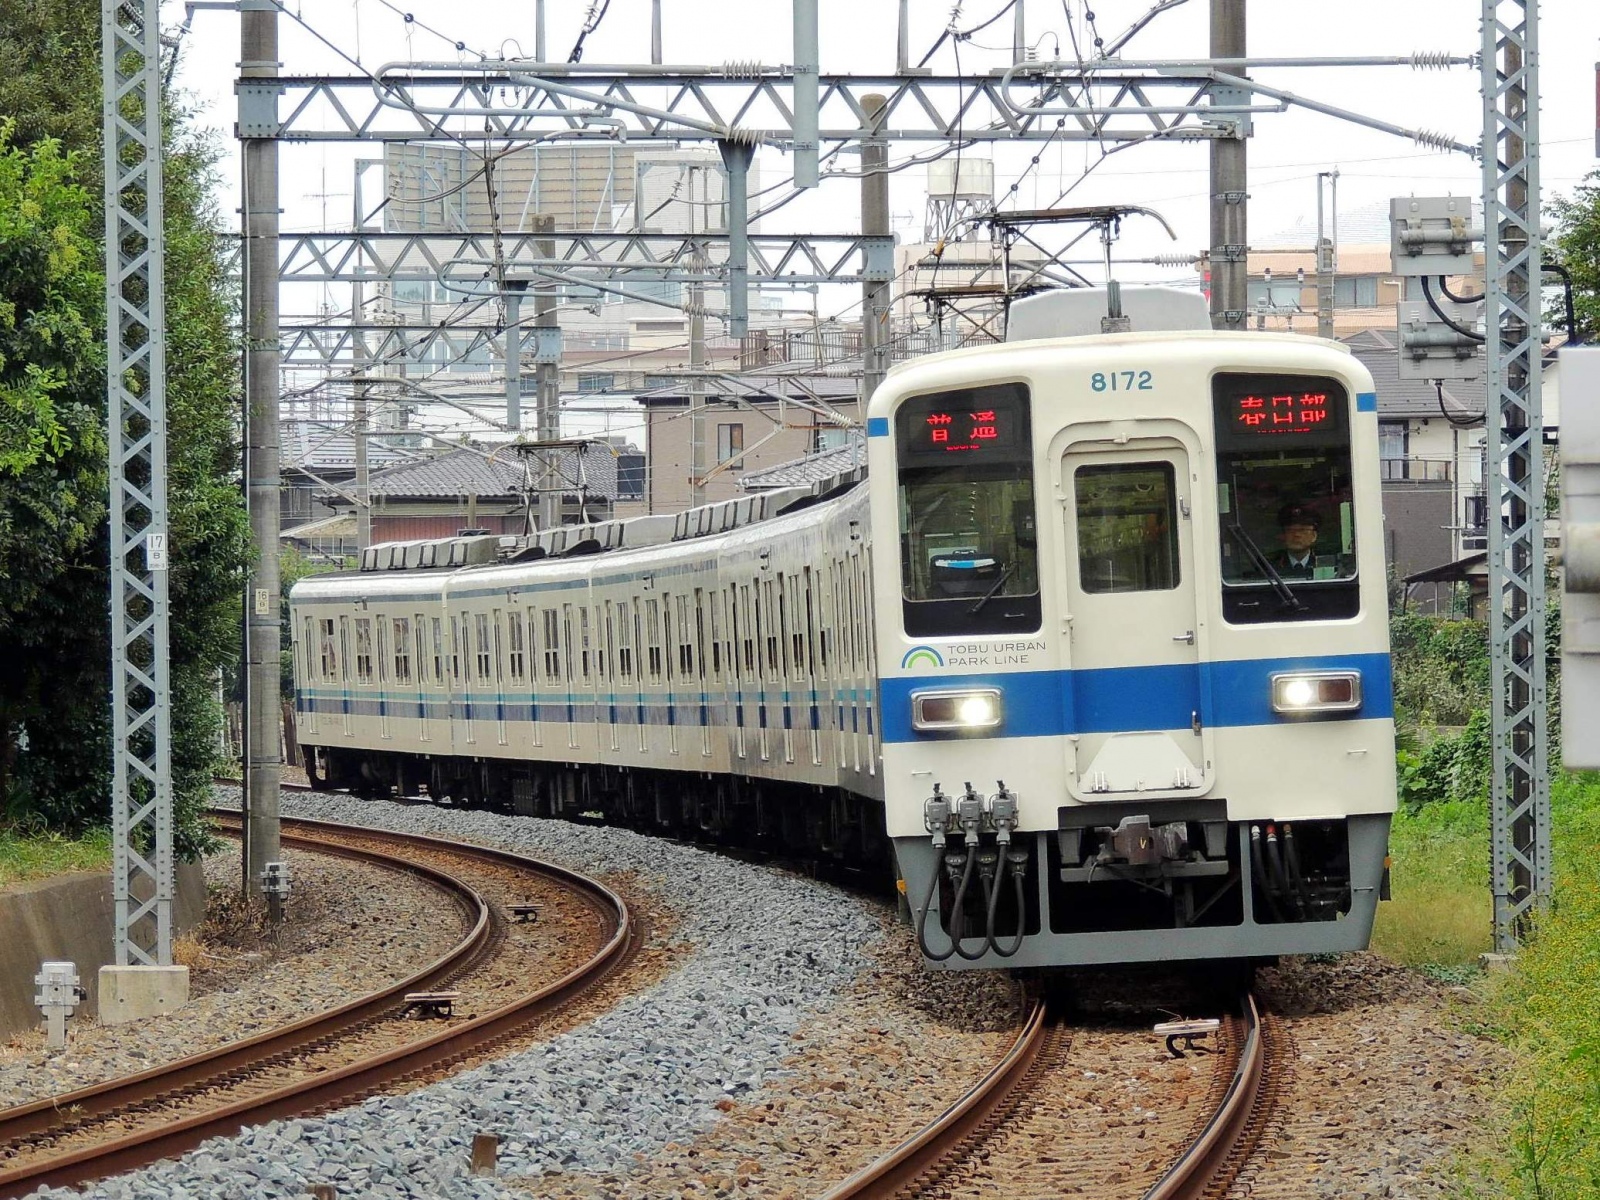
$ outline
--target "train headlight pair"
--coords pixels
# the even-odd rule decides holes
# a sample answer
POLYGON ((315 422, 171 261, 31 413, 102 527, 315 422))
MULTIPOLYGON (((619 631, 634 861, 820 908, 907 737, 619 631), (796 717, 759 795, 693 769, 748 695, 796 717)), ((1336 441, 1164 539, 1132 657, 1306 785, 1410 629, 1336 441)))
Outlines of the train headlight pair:
POLYGON ((913 728, 920 732, 978 732, 999 728, 1004 716, 1001 692, 995 688, 916 690, 911 695, 913 728))
POLYGON ((1357 711, 1362 703, 1360 673, 1355 671, 1324 671, 1320 672, 1292 672, 1276 673, 1271 676, 1271 701, 1274 713, 1288 716, 1357 711))

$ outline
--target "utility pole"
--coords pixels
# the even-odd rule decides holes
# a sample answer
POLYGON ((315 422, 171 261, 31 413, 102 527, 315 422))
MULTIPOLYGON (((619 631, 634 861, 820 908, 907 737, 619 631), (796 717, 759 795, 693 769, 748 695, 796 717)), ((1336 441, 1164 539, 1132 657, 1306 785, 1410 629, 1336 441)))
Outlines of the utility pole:
MULTIPOLYGON (((559 411, 560 365, 549 353, 541 353, 536 368, 536 430, 538 440, 548 446, 561 440, 559 411)), ((560 451, 551 449, 541 453, 540 504, 540 528, 547 529, 561 524, 562 483, 559 470, 560 451)), ((540 331, 556 325, 557 292, 553 281, 544 278, 535 289, 535 327, 540 331)), ((555 221, 553 216, 540 215, 533 218, 534 232, 554 233, 555 221)), ((544 241, 539 244, 538 252, 547 260, 555 256, 554 242, 544 241)), ((522 340, 519 333, 517 340, 520 348, 522 340)))
MULTIPOLYGON (((863 96, 863 111, 871 133, 862 140, 861 220, 863 235, 886 235, 890 233, 888 167, 888 144, 877 123, 888 101, 882 94, 872 93, 863 96)), ((862 335, 863 374, 862 412, 887 373, 889 350, 890 287, 888 281, 874 280, 868 273, 863 280, 862 335)))
POLYGON ((1485 281, 1489 520, 1491 711, 1494 764, 1491 785, 1491 873, 1496 951, 1512 953, 1528 930, 1535 908, 1547 900, 1551 891, 1549 770, 1546 701, 1543 425, 1542 421, 1538 89, 1538 0, 1482 0, 1483 192, 1486 248, 1485 281))
MULTIPOLYGON (((705 503, 705 478, 708 470, 706 448, 705 413, 705 310, 703 276, 707 269, 707 258, 702 244, 696 242, 691 261, 692 278, 688 294, 688 310, 690 321, 690 376, 689 387, 690 457, 690 507, 699 507, 705 503)), ((696 216, 701 210, 692 184, 700 169, 692 165, 688 167, 691 233, 695 232, 696 216)))
POLYGON ((113 890, 115 909, 115 965, 101 972, 171 967, 174 882, 169 660, 164 281, 159 4, 142 0, 102 0, 103 117, 106 244, 109 560, 111 645, 113 890))
POLYGON ((244 469, 257 560, 248 585, 245 681, 249 751, 245 771, 247 845, 244 881, 247 894, 260 900, 266 863, 280 860, 279 817, 281 771, 279 511, 280 488, 278 247, 279 207, 277 98, 280 93, 277 10, 272 7, 242 10, 239 133, 243 143, 243 226, 246 459, 244 469))
MULTIPOLYGON (((1242 330, 1248 327, 1247 140, 1250 133, 1249 114, 1240 114, 1236 119, 1236 136, 1212 140, 1210 147, 1211 214, 1210 227, 1211 312, 1214 329, 1242 330)), ((1246 0, 1210 0, 1210 53, 1213 58, 1243 59, 1246 55, 1246 0)), ((1248 104, 1249 94, 1238 89, 1213 86, 1209 92, 1213 105, 1248 104)))
MULTIPOLYGON (((1317 241, 1315 263, 1317 286, 1318 336, 1327 339, 1334 338, 1334 276, 1335 266, 1332 244, 1325 235, 1324 212, 1324 180, 1337 180, 1337 170, 1330 172, 1319 172, 1317 176, 1317 241)), ((1334 221, 1336 226, 1336 181, 1333 192, 1334 221)))
POLYGON ((357 548, 361 552, 371 545, 371 516, 368 453, 369 394, 369 372, 372 365, 365 334, 365 284, 358 280, 352 284, 352 363, 354 377, 352 423, 355 477, 354 486, 357 548))
POLYGON ((521 384, 521 306, 527 282, 519 280, 507 280, 503 294, 505 317, 505 359, 506 427, 515 440, 522 427, 521 384))

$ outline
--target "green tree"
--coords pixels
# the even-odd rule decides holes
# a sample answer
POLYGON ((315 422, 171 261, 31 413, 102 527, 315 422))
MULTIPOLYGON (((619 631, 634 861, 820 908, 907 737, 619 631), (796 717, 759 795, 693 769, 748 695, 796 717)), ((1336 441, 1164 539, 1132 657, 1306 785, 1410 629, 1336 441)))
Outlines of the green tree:
MULTIPOLYGON (((1590 173, 1570 197, 1556 196, 1551 205, 1551 212, 1557 225, 1557 232, 1549 247, 1557 260, 1572 276, 1577 332, 1580 339, 1589 340, 1600 334, 1600 170, 1590 173)), ((1565 326, 1564 308, 1555 305, 1546 319, 1554 326, 1565 326)))
MULTIPOLYGON (((0 798, 10 810, 41 814, 60 828, 105 822, 110 758, 107 698, 110 671, 107 573, 105 404, 98 7, 73 0, 0 0, 0 109, 14 120, 10 153, 35 164, 26 174, 36 187, 51 179, 61 219, 52 224, 73 236, 72 289, 54 293, 77 320, 44 326, 52 338, 7 356, 6 380, 32 364, 56 382, 32 401, 29 439, 6 438, 29 463, 0 478, 0 658, 9 673, 0 694, 0 798)), ((221 219, 215 202, 217 145, 194 131, 188 114, 171 109, 164 123, 169 513, 172 563, 170 586, 173 765, 180 849, 193 850, 203 836, 197 814, 207 799, 219 713, 214 698, 214 673, 237 657, 240 582, 249 551, 248 527, 237 483, 238 355, 221 219)), ((19 329, 40 305, 36 274, 14 263, 0 222, 0 305, 15 304, 19 329)), ((37 237, 41 222, 19 215, 14 226, 37 237)))

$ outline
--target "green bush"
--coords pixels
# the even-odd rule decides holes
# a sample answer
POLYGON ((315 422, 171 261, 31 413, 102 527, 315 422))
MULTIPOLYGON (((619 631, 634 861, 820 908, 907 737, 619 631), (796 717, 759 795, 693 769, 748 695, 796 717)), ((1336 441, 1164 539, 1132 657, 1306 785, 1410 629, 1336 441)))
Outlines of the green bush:
POLYGON ((1465 727, 1458 732, 1438 735, 1424 743, 1413 733, 1401 738, 1397 746, 1398 777, 1401 802, 1411 814, 1430 803, 1485 801, 1489 795, 1492 773, 1492 734, 1490 714, 1485 707, 1471 714, 1465 727))
POLYGON ((1487 707, 1489 694, 1488 630, 1483 621, 1402 614, 1395 614, 1390 621, 1396 715, 1402 725, 1421 726, 1466 726, 1474 713, 1487 707))

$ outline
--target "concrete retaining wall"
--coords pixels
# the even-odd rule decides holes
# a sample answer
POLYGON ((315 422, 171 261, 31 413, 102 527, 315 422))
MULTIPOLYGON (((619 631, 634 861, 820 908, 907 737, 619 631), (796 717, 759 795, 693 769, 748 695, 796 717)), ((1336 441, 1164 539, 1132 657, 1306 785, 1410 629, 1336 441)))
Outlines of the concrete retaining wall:
MULTIPOLYGON (((97 1015, 96 977, 99 967, 113 961, 114 901, 110 874, 86 872, 59 876, 14 886, 0 893, 0 1037, 35 1028, 42 1022, 34 1002, 34 976, 44 960, 75 961, 88 998, 78 1009, 74 1020, 97 1015)), ((179 931, 190 929, 203 918, 206 898, 203 867, 196 863, 178 865, 175 922, 179 931)))

